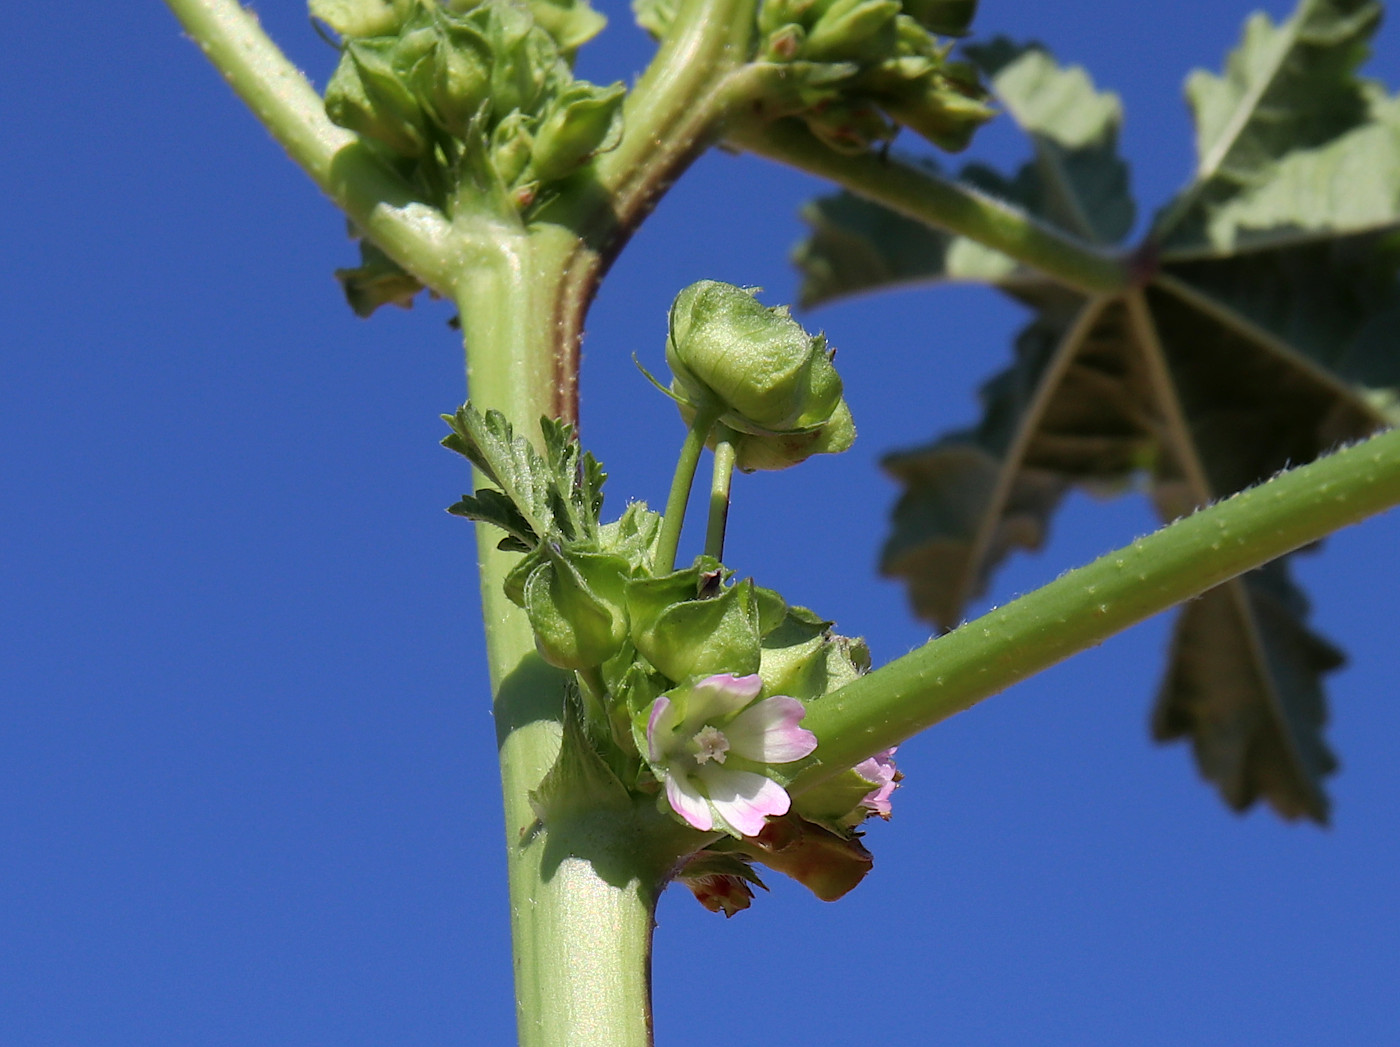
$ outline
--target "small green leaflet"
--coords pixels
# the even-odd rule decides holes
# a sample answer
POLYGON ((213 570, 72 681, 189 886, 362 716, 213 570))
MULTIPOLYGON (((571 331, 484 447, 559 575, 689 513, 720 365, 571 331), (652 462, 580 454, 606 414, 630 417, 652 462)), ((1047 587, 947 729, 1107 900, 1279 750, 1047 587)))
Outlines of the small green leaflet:
POLYGON ((581 453, 571 425, 544 417, 539 420, 545 451, 542 456, 526 438, 516 436, 509 421, 495 409, 481 415, 468 402, 453 415, 442 416, 453 430, 441 444, 467 458, 498 489, 482 488, 448 508, 450 513, 497 526, 508 532, 499 547, 524 552, 549 539, 596 544, 606 474, 591 453, 581 453))
MULTIPOLYGON (((888 457, 885 465, 905 485, 882 561, 885 572, 905 578, 917 613, 952 628, 1008 551, 1038 547, 1061 496, 1073 486, 1112 491, 1142 482, 1166 521, 1400 419, 1400 101, 1356 74, 1380 15, 1370 0, 1306 0, 1281 25, 1255 14, 1221 76, 1196 71, 1187 82, 1197 126, 1198 176, 1157 218, 1145 242, 1127 255, 1141 279, 1122 293, 1087 299, 994 252, 845 195, 820 200, 805 213, 814 233, 797 252, 809 304, 897 283, 972 280, 993 284, 1034 309, 1036 316, 1018 338, 1013 364, 983 388, 984 417, 975 427, 888 457)), ((1236 810, 1263 798, 1285 817, 1327 818, 1324 778, 1337 764, 1320 736, 1326 719, 1321 677, 1341 663, 1339 651, 1306 629, 1307 602, 1281 562, 1215 589, 1180 613, 1153 721, 1157 739, 1191 738, 1201 770, 1236 810)), ((1112 248, 1132 223, 1125 165, 1115 152, 1120 112, 1115 97, 1096 91, 1081 70, 1060 68, 1038 47, 1018 49, 1000 41, 968 51, 989 76, 1000 101, 1031 138, 1035 157, 1010 179, 973 166, 962 177, 1081 239, 1112 248)))

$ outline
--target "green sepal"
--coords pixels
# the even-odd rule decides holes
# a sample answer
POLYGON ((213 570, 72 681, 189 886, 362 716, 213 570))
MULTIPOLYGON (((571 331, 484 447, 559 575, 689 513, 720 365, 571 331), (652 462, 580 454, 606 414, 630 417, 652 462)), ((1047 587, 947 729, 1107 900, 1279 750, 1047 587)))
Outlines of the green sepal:
POLYGON ((385 145, 395 154, 408 158, 419 158, 428 151, 429 129, 427 117, 416 97, 393 65, 400 39, 393 37, 376 37, 349 41, 326 88, 324 109, 332 122, 385 145))
POLYGON ((792 810, 808 821, 819 823, 838 833, 846 833, 865 820, 873 812, 861 803, 880 783, 872 782, 852 769, 829 778, 793 797, 792 810))
POLYGON ((604 811, 622 812, 632 808, 631 798, 625 786, 599 755, 582 724, 576 696, 570 695, 565 700, 560 751, 554 763, 537 788, 529 793, 528 800, 541 824, 547 828, 556 820, 563 821, 604 811))
POLYGON ((859 884, 873 865, 873 857, 857 838, 842 835, 790 812, 783 816, 770 819, 757 837, 743 839, 737 847, 759 862, 800 882, 822 901, 836 901, 859 884))
POLYGON ((598 543, 603 550, 625 557, 635 572, 642 570, 649 571, 654 560, 655 551, 663 520, 662 515, 649 509, 644 502, 635 502, 628 505, 618 520, 603 525, 599 528, 598 543))
POLYGON ((534 176, 543 181, 557 180, 571 174, 597 154, 616 147, 622 135, 622 104, 626 94, 626 87, 620 81, 604 88, 585 81, 574 81, 556 97, 535 134, 531 170, 534 176))
POLYGON ((598 35, 607 25, 607 17, 594 9, 584 0, 528 0, 528 5, 537 24, 553 38, 560 52, 571 59, 578 48, 598 35))
POLYGON ((802 58, 815 61, 876 61, 892 53, 897 41, 895 19, 902 9, 899 0, 833 0, 810 29, 800 51, 802 58))
POLYGON ((628 622, 623 590, 630 567, 623 558, 606 554, 569 550, 549 544, 541 545, 542 559, 529 574, 523 586, 523 599, 540 655, 551 664, 561 668, 579 670, 597 667, 618 653, 628 636, 628 622))
POLYGON ((711 559, 700 557, 691 568, 658 578, 631 579, 627 587, 627 603, 631 626, 631 638, 639 653, 669 679, 678 682, 722 672, 740 676, 756 672, 759 666, 760 621, 758 604, 751 579, 728 587, 723 585, 723 570, 711 559))
POLYGON ((806 608, 795 606, 789 608, 781 624, 763 637, 759 672, 764 681, 766 693, 787 695, 806 701, 818 699, 855 679, 870 669, 870 654, 863 640, 833 633, 833 624, 806 608))
POLYGON ((341 284, 348 303, 357 316, 368 319, 380 306, 393 305, 406 309, 411 307, 416 296, 425 287, 418 279, 403 269, 371 241, 361 236, 359 243, 361 264, 354 268, 342 268, 334 271, 334 276, 341 284))
POLYGON ((395 32, 411 12, 418 0, 309 0, 309 12, 311 17, 324 23, 345 39, 389 35, 395 32))

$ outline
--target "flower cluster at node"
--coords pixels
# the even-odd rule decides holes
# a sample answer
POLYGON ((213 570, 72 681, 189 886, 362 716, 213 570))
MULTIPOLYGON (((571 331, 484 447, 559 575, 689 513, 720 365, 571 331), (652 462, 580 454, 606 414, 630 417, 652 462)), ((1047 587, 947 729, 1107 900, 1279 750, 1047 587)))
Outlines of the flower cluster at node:
POLYGON ((786 814, 791 800, 783 787, 761 772, 763 765, 788 763, 804 758, 816 748, 817 740, 811 732, 798 726, 806 711, 802 702, 789 696, 774 696, 756 701, 763 685, 759 675, 739 676, 717 674, 659 696, 651 705, 646 724, 646 756, 653 773, 663 783, 668 804, 691 826, 704 832, 718 827, 741 837, 755 835, 763 828, 766 817, 786 814))
POLYGON ((902 776, 896 767, 893 757, 898 747, 892 747, 876 754, 855 766, 854 771, 876 787, 861 800, 861 806, 870 813, 886 820, 890 819, 892 811, 891 796, 902 776))

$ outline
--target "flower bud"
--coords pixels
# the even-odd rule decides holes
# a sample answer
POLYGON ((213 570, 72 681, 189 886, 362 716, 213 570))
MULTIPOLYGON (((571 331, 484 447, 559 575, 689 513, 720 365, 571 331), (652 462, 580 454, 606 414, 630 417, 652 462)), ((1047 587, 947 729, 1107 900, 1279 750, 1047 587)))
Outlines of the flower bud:
POLYGON ((451 135, 464 139, 468 137, 474 119, 490 96, 493 58, 489 44, 480 27, 472 22, 439 14, 434 24, 435 50, 430 60, 422 62, 414 68, 414 87, 430 107, 438 124, 451 135))
POLYGON ((393 35, 412 10, 415 0, 309 0, 310 16, 325 23, 344 39, 393 35))
POLYGON ((694 567, 658 578, 633 579, 627 583, 626 596, 632 641, 640 654, 669 679, 679 682, 695 677, 724 672, 742 676, 757 671, 760 657, 760 610, 751 579, 726 588, 719 584, 718 566, 712 567, 701 558, 694 567))
POLYGON ((545 557, 524 582, 523 600, 541 656, 552 665, 567 669, 585 669, 601 665, 620 650, 628 636, 628 621, 623 597, 628 565, 624 559, 609 554, 567 551, 545 546, 545 557))
POLYGON ((895 19, 902 9, 899 0, 834 0, 822 14, 807 36, 802 52, 804 58, 816 61, 875 61, 893 55, 897 41, 895 19))
POLYGON ((350 41, 326 89, 325 110, 334 123, 382 143, 401 156, 416 158, 426 153, 428 136, 427 118, 413 92, 396 70, 394 60, 399 38, 383 37, 350 41))
POLYGON ((666 355, 674 377, 671 389, 687 410, 721 407, 720 423, 740 434, 736 446, 740 469, 783 468, 816 453, 846 450, 854 436, 854 427, 842 396, 842 385, 823 337, 808 335, 784 307, 766 308, 756 300, 754 291, 715 281, 701 281, 683 290, 672 305, 666 355))
POLYGON ((569 175, 596 154, 615 147, 621 136, 621 106, 627 90, 620 81, 606 88, 583 81, 574 81, 554 99, 546 116, 536 132, 531 165, 534 176, 543 181, 552 181, 569 175))
POLYGON ((533 137, 528 128, 529 120, 521 112, 515 111, 500 122, 492 132, 490 146, 491 163, 504 186, 513 186, 526 172, 533 150, 533 137))

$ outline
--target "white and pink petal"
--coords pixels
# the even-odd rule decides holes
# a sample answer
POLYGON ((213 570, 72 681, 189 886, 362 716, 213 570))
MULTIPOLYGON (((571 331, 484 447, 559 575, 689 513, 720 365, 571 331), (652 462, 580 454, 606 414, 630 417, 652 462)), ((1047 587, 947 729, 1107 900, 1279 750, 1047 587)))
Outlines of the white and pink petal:
POLYGON ((710 831, 715 824, 709 802, 691 778, 669 773, 665 779, 666 798, 672 809, 694 828, 701 831, 710 831))
POLYGON ((697 772, 708 790, 710 803, 718 816, 742 836, 755 836, 763 829, 766 817, 786 814, 790 806, 790 798, 782 786, 760 774, 708 763, 697 772))
POLYGON ((797 699, 785 696, 775 696, 754 703, 724 728, 731 750, 744 758, 764 763, 788 763, 811 755, 817 746, 815 734, 798 725, 805 715, 805 706, 797 699))

